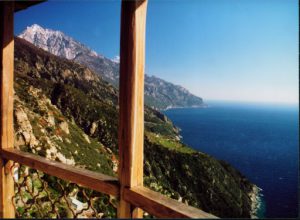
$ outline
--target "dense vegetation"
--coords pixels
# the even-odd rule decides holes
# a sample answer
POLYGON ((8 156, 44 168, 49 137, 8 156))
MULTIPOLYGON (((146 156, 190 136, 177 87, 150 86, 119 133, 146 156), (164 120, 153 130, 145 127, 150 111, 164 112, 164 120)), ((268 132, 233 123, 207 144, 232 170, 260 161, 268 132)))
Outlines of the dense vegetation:
MULTIPOLYGON (((15 75, 16 107, 15 111, 16 147, 60 161, 111 175, 116 175, 116 162, 118 157, 117 138, 118 116, 118 90, 85 67, 65 59, 57 57, 35 47, 26 41, 16 38, 15 45, 15 75), (28 125, 24 126, 25 120, 28 125)), ((251 201, 249 194, 252 190, 253 185, 240 173, 225 162, 219 161, 210 156, 192 149, 180 142, 178 130, 166 116, 161 113, 146 106, 145 111, 145 142, 144 179, 145 185, 170 197, 197 207, 221 217, 250 217, 251 201)))

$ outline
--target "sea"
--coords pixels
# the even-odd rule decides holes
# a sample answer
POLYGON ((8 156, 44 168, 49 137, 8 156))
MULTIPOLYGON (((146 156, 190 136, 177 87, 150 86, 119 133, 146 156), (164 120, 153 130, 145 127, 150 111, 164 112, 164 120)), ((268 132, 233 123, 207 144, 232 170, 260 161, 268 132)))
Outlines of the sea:
POLYGON ((259 217, 272 218, 293 218, 298 217, 299 191, 298 185, 299 177, 299 106, 291 104, 271 104, 217 101, 206 101, 207 107, 199 108, 179 108, 169 109, 164 112, 181 131, 182 141, 195 149, 213 156, 218 159, 227 161, 236 168, 252 182, 262 189, 261 194, 261 201, 259 213, 259 217))

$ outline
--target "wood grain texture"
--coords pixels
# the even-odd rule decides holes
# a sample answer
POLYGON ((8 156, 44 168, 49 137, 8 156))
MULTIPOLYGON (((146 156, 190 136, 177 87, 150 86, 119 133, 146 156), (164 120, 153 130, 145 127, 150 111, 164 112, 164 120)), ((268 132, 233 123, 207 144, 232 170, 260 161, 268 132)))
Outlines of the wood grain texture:
MULTIPOLYGON (((4 149, 13 148, 14 141, 13 128, 13 90, 14 56, 14 2, 4 1, 0 1, 0 43, 1 47, 0 52, 0 58, 1 62, 0 67, 1 81, 0 86, 1 94, 0 98, 1 98, 1 123, 0 130, 1 135, 0 145, 1 143, 0 149, 4 149)), ((6 161, 1 158, 0 163, 0 185, 1 183, 0 192, 0 218, 15 218, 15 211, 13 207, 12 200, 14 193, 14 185, 13 178, 10 172, 6 172, 5 166, 9 167, 12 161, 6 161)))
POLYGON ((44 172, 50 175, 55 176, 62 179, 76 183, 88 188, 101 192, 115 196, 119 197, 119 188, 118 179, 107 175, 68 165, 58 162, 46 159, 47 158, 42 157, 15 149, 2 149, 0 152, 2 158, 8 159, 30 167, 44 172))
POLYGON ((158 218, 218 218, 211 214, 205 212, 199 209, 189 206, 185 204, 169 198, 142 186, 137 186, 139 187, 127 188, 124 189, 124 199, 128 202, 135 205, 135 206, 139 207, 158 218))
POLYGON ((139 186, 143 184, 143 170, 144 116, 144 77, 145 55, 145 34, 146 18, 147 0, 141 0, 139 1, 122 1, 121 22, 121 34, 120 57, 120 70, 119 119, 119 135, 118 139, 119 147, 119 176, 121 187, 121 192, 120 205, 118 211, 118 218, 142 218, 142 210, 136 210, 129 204, 124 201, 122 197, 122 192, 125 187, 139 186))

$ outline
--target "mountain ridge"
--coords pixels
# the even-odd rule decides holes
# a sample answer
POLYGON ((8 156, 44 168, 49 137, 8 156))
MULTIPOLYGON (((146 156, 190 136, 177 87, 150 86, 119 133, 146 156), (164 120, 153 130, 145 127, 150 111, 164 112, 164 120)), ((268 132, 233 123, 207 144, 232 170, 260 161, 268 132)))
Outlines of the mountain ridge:
MULTIPOLYGON (((27 28, 18 36, 28 41, 36 46, 57 56, 63 57, 86 66, 97 73, 110 83, 117 87, 118 87, 119 77, 119 66, 118 57, 111 59, 109 59, 104 56, 97 53, 78 41, 74 40, 73 38, 66 35, 62 32, 44 28, 36 24, 31 25, 27 28)), ((192 94, 186 89, 182 87, 166 81, 157 77, 145 74, 145 103, 155 109, 162 110, 174 107, 203 107, 203 99, 192 94)))

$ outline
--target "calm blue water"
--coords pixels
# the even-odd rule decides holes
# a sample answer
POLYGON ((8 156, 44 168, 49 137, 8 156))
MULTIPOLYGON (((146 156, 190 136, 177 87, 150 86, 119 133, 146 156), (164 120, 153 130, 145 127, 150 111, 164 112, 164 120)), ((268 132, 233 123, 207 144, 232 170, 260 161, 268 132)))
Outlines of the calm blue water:
POLYGON ((299 130, 299 110, 298 106, 286 105, 287 106, 271 105, 248 104, 221 102, 208 102, 209 108, 170 109, 164 112, 176 125, 182 129, 181 133, 183 142, 200 151, 205 152, 219 159, 225 160, 241 171, 251 181, 263 189, 263 193, 266 207, 265 217, 280 217, 285 218, 298 216, 298 170, 299 138, 298 134, 299 130))

